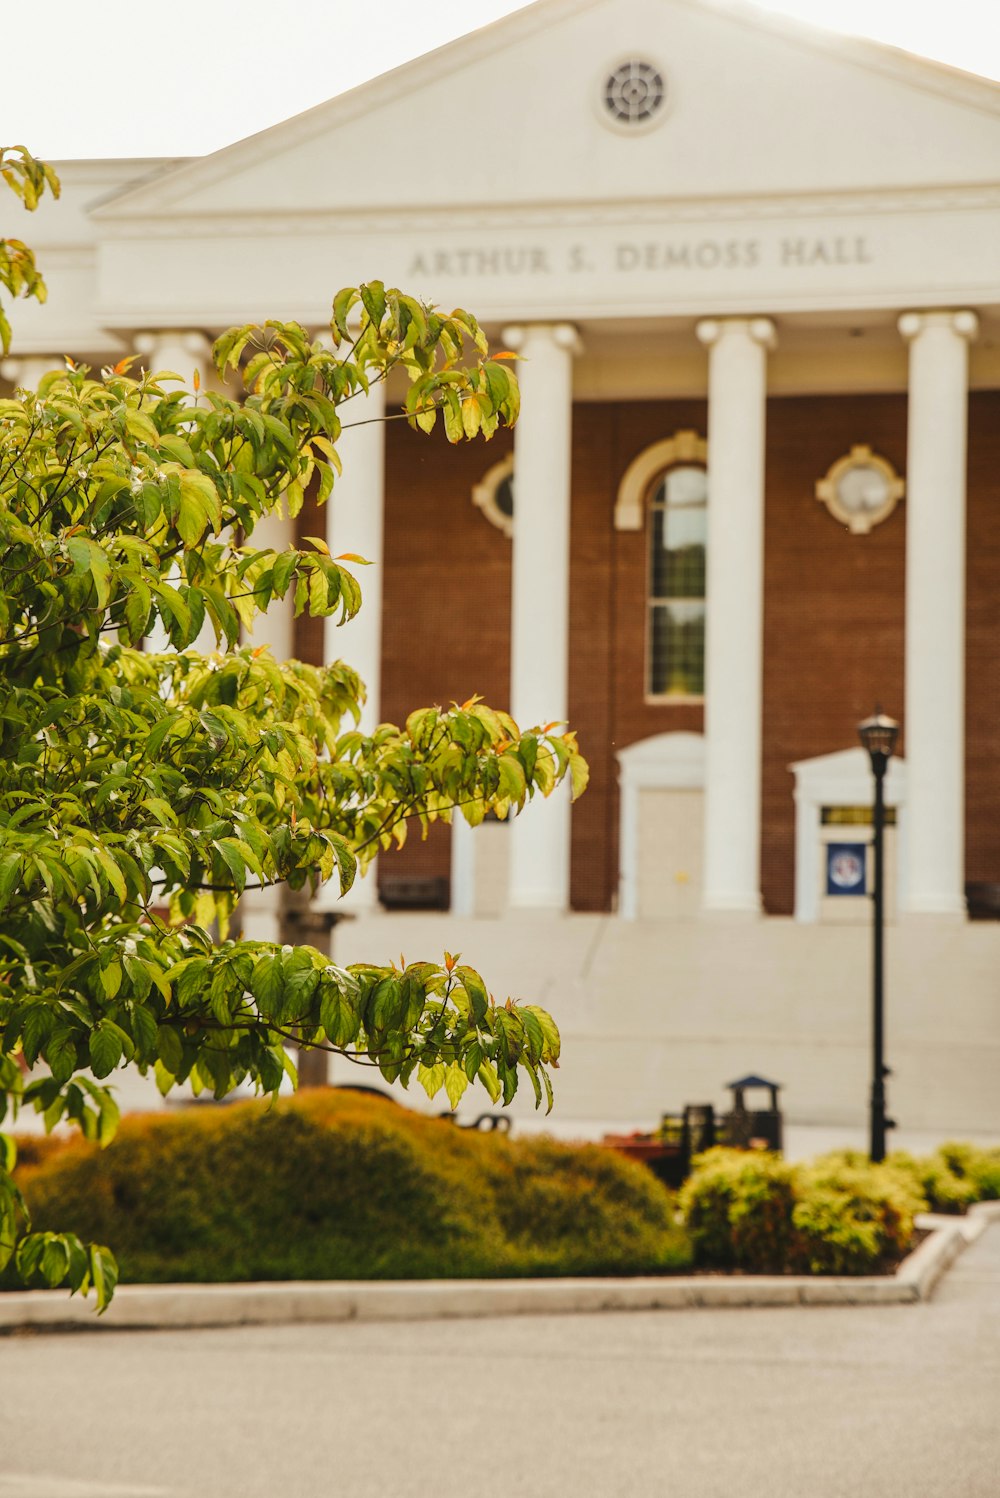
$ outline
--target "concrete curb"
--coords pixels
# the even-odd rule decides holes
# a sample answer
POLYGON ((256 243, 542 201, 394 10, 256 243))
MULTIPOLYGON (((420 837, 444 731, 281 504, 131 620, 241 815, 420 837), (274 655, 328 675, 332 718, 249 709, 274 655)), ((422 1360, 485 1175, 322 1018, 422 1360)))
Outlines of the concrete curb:
POLYGON ((301 1282, 207 1285, 120 1286, 106 1315, 97 1318, 90 1302, 68 1297, 62 1290, 0 1293, 0 1334, 31 1330, 69 1330, 175 1329, 354 1321, 383 1321, 698 1308, 845 1305, 905 1305, 927 1300, 944 1271, 994 1221, 1000 1221, 1000 1202, 974 1206, 964 1219, 923 1214, 917 1224, 930 1229, 930 1236, 904 1260, 893 1277, 700 1276, 587 1279, 301 1282))

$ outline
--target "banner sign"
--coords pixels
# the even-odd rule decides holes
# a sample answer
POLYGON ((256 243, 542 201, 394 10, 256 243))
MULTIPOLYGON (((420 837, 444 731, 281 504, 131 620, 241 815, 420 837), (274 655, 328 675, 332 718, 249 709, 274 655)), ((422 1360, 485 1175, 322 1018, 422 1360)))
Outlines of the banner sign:
POLYGON ((832 896, 859 896, 867 893, 867 843, 848 843, 839 842, 828 844, 826 850, 826 894, 832 896))

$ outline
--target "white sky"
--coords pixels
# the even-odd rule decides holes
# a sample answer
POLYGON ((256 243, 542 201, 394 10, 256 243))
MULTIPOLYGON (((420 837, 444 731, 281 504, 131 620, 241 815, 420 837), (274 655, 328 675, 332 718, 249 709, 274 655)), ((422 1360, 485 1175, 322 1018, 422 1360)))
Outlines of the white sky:
MULTIPOLYGON (((37 29, 27 28, 22 58, 11 48, 0 93, 0 142, 26 144, 35 153, 53 160, 86 157, 202 154, 265 128, 467 32, 522 7, 514 0, 284 0, 179 0, 163 7, 144 0, 44 0, 37 29)), ((871 37, 1000 80, 1000 0, 769 0, 768 8, 820 26, 871 37)))

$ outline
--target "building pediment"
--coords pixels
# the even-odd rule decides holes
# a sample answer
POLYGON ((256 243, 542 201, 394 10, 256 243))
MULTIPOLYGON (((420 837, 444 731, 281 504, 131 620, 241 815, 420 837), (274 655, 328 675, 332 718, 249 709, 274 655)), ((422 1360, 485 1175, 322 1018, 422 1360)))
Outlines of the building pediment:
POLYGON ((101 221, 213 220, 294 214, 307 226, 312 216, 413 212, 436 207, 502 211, 505 205, 582 208, 599 200, 631 204, 919 188, 993 182, 1000 159, 1000 87, 875 44, 837 37, 742 6, 708 0, 540 0, 537 4, 265 132, 118 194, 94 212, 101 221), (604 97, 617 65, 647 62, 661 81, 662 102, 636 126, 616 120, 604 97))

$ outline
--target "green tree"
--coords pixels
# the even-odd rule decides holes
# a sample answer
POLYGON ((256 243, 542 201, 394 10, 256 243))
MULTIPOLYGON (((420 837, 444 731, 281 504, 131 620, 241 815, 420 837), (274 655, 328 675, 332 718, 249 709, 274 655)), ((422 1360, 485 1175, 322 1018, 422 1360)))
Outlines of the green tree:
MULTIPOLYGON (((70 366, 0 406, 0 1120, 25 1105, 107 1142, 119 1117, 105 1080, 126 1064, 154 1073, 162 1092, 185 1081, 220 1098, 244 1079, 273 1094, 291 1068, 286 1047, 323 1047, 456 1102, 471 1082, 507 1103, 523 1074, 552 1105, 548 1068, 558 1063, 559 1035, 548 1013, 530 1004, 495 1001, 479 974, 456 959, 340 968, 315 949, 231 939, 228 918, 245 888, 284 883, 296 890, 336 877, 345 891, 375 853, 403 840, 408 824, 507 813, 569 776, 580 791, 587 773, 571 733, 519 727, 475 698, 461 706, 425 708, 368 736, 356 728, 364 688, 350 667, 278 662, 240 639, 273 600, 293 598, 295 611, 351 619, 362 600, 350 557, 332 557, 322 539, 282 552, 253 546, 255 526, 273 509, 296 515, 309 488, 326 501, 340 469, 336 446, 346 403, 397 367, 410 378, 403 415, 426 432, 440 419, 451 442, 491 434, 517 418, 517 381, 467 312, 442 313, 375 282, 334 298, 331 352, 292 323, 230 329, 214 346, 218 374, 243 382, 245 397, 183 391, 170 371, 133 373, 130 359, 100 373, 70 366), (219 649, 206 657, 190 648, 207 622, 219 649), (170 652, 142 649, 157 624, 168 633, 170 652)), ((13 1178, 14 1142, 0 1135, 0 1268, 12 1259, 21 1277, 110 1296, 116 1272, 110 1252, 61 1233, 32 1233, 13 1178)), ((0 170, 30 209, 44 188, 59 188, 51 172, 19 148, 0 154, 0 170)), ((12 295, 45 293, 31 252, 17 240, 0 246, 0 281, 12 295)))

